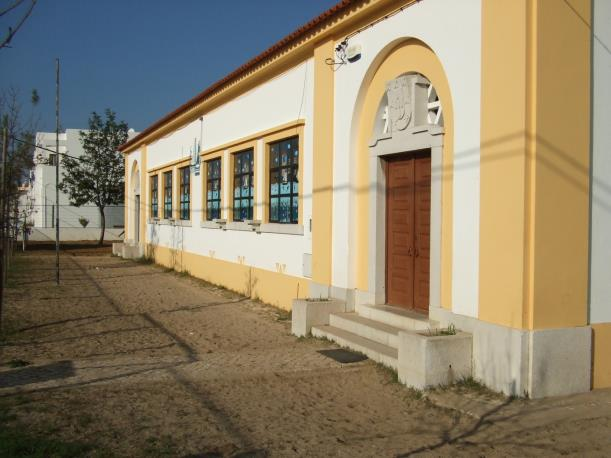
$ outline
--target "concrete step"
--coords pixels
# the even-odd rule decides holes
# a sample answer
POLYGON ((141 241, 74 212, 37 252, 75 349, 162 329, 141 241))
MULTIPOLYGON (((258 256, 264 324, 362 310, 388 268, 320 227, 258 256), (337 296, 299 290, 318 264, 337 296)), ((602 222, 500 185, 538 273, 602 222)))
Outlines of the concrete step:
POLYGON ((439 323, 430 320, 424 315, 396 307, 385 305, 357 305, 356 310, 357 314, 365 318, 387 324, 396 327, 407 330, 417 331, 437 327, 439 323))
POLYGON ((322 338, 326 338, 335 342, 342 346, 364 354, 371 359, 391 368, 397 371, 398 365, 398 353, 397 349, 381 344, 340 328, 329 325, 313 326, 311 332, 314 337, 322 338))
POLYGON ((398 334, 401 329, 382 322, 372 320, 364 317, 353 312, 351 313, 336 313, 330 314, 330 325, 393 348, 398 349, 398 334))

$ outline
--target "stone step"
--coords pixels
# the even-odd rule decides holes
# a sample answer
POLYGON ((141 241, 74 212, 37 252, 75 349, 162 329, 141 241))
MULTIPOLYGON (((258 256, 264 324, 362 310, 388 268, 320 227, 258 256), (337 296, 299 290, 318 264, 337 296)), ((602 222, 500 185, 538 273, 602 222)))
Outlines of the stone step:
POLYGON ((393 348, 398 349, 398 333, 402 329, 382 322, 369 319, 352 312, 353 313, 336 313, 330 314, 330 325, 393 348))
POLYGON ((415 331, 424 330, 437 327, 439 323, 430 320, 424 315, 397 307, 385 305, 357 305, 356 310, 357 314, 365 318, 383 323, 406 330, 415 331))
POLYGON ((322 338, 326 338, 335 342, 342 346, 364 354, 371 359, 395 370, 398 368, 398 353, 397 349, 381 344, 340 328, 329 325, 313 326, 311 332, 314 337, 322 338))

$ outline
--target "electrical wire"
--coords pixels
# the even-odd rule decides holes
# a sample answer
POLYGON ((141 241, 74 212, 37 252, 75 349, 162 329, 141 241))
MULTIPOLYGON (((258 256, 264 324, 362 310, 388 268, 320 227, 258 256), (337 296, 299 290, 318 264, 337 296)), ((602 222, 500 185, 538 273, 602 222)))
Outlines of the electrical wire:
POLYGON ((66 153, 62 153, 55 150, 54 150, 34 144, 11 135, 9 138, 20 143, 30 146, 53 153, 71 158, 72 159, 78 160, 82 162, 90 162, 87 159, 80 157, 73 156, 66 153))
POLYGON ((334 66, 334 71, 338 70, 339 68, 347 63, 346 54, 346 50, 348 45, 348 41, 360 33, 400 13, 404 10, 423 0, 414 0, 406 5, 404 5, 389 13, 384 16, 373 21, 347 35, 341 43, 336 47, 335 52, 338 60, 331 58, 326 58, 325 63, 330 66, 334 66))

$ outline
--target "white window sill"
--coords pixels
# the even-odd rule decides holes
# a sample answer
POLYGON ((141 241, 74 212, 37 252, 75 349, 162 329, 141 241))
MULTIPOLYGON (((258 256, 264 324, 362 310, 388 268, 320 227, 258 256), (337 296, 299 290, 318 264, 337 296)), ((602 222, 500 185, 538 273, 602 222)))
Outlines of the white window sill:
POLYGON ((206 221, 200 221, 200 226, 201 228, 214 229, 220 229, 221 227, 221 225, 213 221, 204 220, 206 221))
POLYGON ((183 227, 189 227, 193 226, 191 220, 169 219, 152 219, 154 220, 149 220, 149 224, 166 225, 178 226, 183 227))
POLYGON ((303 225, 295 224, 290 224, 268 223, 261 224, 257 221, 230 222, 226 222, 223 220, 219 220, 218 221, 200 221, 200 227, 210 229, 234 231, 241 231, 263 233, 272 233, 292 235, 304 235, 304 229, 303 225))
POLYGON ((291 224, 269 223, 264 223, 259 226, 258 232, 265 233, 275 233, 293 235, 304 235, 304 226, 297 224, 291 224))

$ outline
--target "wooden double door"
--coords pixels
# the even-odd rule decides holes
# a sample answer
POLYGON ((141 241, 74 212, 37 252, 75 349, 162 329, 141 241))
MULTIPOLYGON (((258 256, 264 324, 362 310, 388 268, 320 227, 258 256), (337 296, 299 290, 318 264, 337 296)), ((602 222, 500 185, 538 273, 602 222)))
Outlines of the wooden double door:
POLYGON ((430 244, 430 221, 431 165, 430 151, 425 151, 386 160, 386 303, 428 314, 429 302, 430 244))

